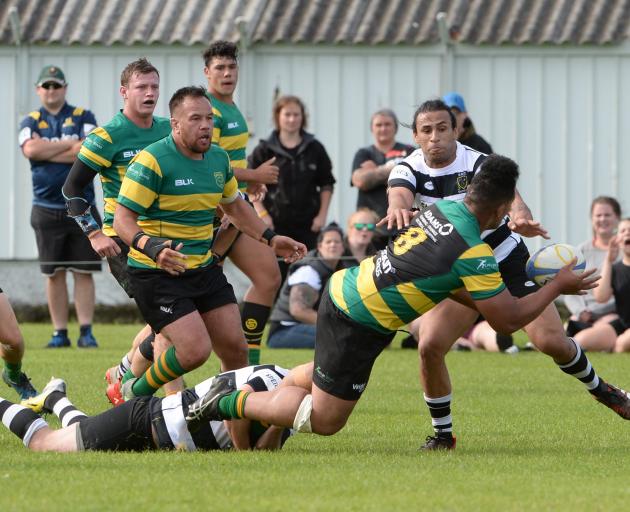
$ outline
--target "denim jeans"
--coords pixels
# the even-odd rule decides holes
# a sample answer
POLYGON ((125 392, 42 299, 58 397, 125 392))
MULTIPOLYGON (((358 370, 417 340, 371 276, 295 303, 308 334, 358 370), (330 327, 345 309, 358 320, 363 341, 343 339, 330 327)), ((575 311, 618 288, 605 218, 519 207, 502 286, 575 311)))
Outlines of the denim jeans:
POLYGON ((316 325, 312 324, 297 324, 290 326, 280 326, 267 340, 268 347, 273 348, 314 348, 316 335, 316 325))

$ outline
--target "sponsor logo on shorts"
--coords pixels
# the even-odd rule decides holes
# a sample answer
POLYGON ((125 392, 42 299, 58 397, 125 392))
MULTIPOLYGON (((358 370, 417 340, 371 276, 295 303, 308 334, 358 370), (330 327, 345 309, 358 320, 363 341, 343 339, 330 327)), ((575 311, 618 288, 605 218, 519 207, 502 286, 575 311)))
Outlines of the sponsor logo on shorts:
POLYGON ((353 390, 359 392, 357 393, 361 393, 365 390, 367 383, 362 383, 360 384, 352 384, 352 388, 353 390))
POLYGON ((165 313, 172 314, 172 306, 160 306, 160 310, 165 313))
POLYGON ((526 281, 524 284, 524 286, 529 287, 535 286, 535 283, 532 281, 526 281))
POLYGON ((335 381, 324 373, 320 366, 315 367, 315 372, 321 380, 327 383, 331 383, 335 381))

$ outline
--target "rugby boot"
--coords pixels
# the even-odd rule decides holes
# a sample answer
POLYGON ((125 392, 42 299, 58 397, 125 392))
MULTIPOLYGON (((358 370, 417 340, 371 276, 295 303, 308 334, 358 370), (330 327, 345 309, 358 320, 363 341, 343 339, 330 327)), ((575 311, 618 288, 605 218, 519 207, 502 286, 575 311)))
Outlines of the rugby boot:
POLYGON ((116 366, 109 368, 106 372, 104 377, 108 385, 112 385, 113 384, 121 379, 121 376, 119 372, 119 367, 117 364, 116 366))
POLYGON ((603 404, 611 409, 620 416, 626 420, 630 419, 630 397, 628 393, 600 379, 599 386, 590 392, 597 401, 603 404))
POLYGON ((45 407, 45 401, 52 392, 58 391, 66 395, 66 382, 62 379, 52 377, 50 381, 46 385, 40 394, 21 401, 21 405, 30 409, 36 413, 49 413, 53 412, 45 407))
POLYGON ((221 398, 236 390, 235 382, 232 378, 226 377, 216 377, 208 390, 205 394, 190 405, 188 411, 186 418, 189 430, 195 430, 204 422, 215 420, 217 421, 227 419, 220 413, 218 405, 221 398))
POLYGON ((121 384, 120 380, 117 380, 112 383, 108 385, 106 391, 106 395, 110 403, 115 407, 125 402, 121 390, 121 384))
POLYGON ((456 445, 456 436, 427 436, 424 444, 420 447, 420 451, 450 450, 455 449, 456 445))
POLYGON ((13 388, 19 395, 21 400, 23 400, 37 395, 37 392, 30 382, 30 380, 24 372, 20 372, 17 380, 12 380, 9 375, 5 368, 2 373, 2 379, 8 386, 13 388))

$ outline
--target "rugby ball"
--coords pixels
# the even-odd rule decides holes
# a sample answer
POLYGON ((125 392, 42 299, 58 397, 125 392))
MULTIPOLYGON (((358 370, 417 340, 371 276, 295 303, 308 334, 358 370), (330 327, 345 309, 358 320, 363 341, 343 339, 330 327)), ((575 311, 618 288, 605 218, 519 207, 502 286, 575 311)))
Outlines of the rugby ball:
POLYGON ((560 269, 565 266, 575 257, 578 259, 573 271, 578 274, 585 270, 585 258, 581 251, 568 244, 560 243, 556 243, 544 247, 531 255, 526 264, 526 272, 528 277, 536 283, 541 286, 552 280, 560 269))

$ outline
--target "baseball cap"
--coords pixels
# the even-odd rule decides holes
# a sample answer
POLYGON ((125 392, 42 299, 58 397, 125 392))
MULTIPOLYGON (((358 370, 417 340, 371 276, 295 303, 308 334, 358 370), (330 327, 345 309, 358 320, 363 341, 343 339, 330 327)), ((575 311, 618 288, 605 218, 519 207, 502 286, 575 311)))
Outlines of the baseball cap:
POLYGON ((64 86, 66 85, 65 76, 63 72, 59 67, 52 65, 46 65, 41 71, 37 80, 36 85, 40 87, 43 83, 50 82, 54 82, 64 86))
POLYGON ((450 108, 456 108, 462 112, 467 112, 465 104, 463 97, 459 94, 455 92, 449 92, 442 97, 442 99, 446 105, 450 108))

